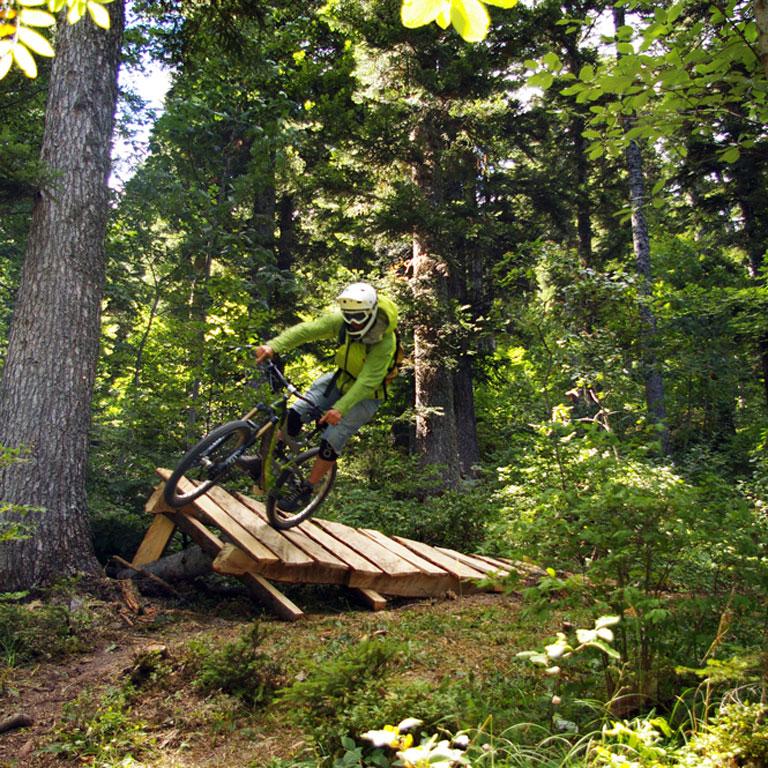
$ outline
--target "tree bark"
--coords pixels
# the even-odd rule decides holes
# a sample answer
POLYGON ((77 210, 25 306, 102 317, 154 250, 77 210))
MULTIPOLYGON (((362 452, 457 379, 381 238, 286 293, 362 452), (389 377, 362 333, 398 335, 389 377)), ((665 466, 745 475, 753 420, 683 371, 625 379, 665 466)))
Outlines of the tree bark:
POLYGON ((416 424, 416 447, 426 465, 439 466, 442 480, 434 490, 438 491, 457 486, 460 479, 460 472, 452 371, 446 366, 440 337, 443 325, 439 312, 447 305, 447 267, 430 252, 420 237, 414 239, 412 285, 414 297, 420 309, 420 322, 414 327, 414 365, 416 424), (430 316, 422 314, 426 310, 430 316))
POLYGON ((667 427, 663 379, 655 349, 657 341, 657 328, 655 316, 650 305, 652 290, 652 276, 650 242, 643 209, 644 195, 643 169, 641 152, 638 144, 633 139, 627 148, 626 157, 629 177, 631 220, 636 269, 640 279, 638 288, 640 324, 639 337, 642 371, 645 387, 646 405, 651 422, 659 428, 663 452, 667 453, 669 449, 669 435, 667 427))
MULTIPOLYGON (((649 421, 658 428, 662 452, 668 454, 670 446, 666 414, 663 378, 656 352, 657 336, 658 338, 656 319, 650 303, 652 294, 652 273, 650 241, 644 211, 644 172, 642 155, 639 144, 633 139, 628 144, 625 155, 629 180, 629 196, 633 245, 637 273, 639 278, 638 296, 640 324, 639 333, 640 358, 645 389, 646 405, 649 421)), ((625 24, 625 10, 614 6, 613 17, 616 31, 625 24)), ((630 129, 633 121, 631 115, 624 120, 625 131, 630 129)))
POLYGON ((28 520, 35 526, 30 538, 0 544, 0 591, 27 589, 47 584, 65 576, 98 569, 90 538, 86 501, 86 479, 90 409, 100 339, 100 314, 105 268, 103 243, 107 221, 111 139, 117 95, 117 75, 123 26, 123 3, 119 0, 110 4, 111 30, 103 31, 86 18, 73 26, 62 22, 51 76, 41 160, 52 171, 51 182, 40 192, 34 208, 19 291, 16 300, 0 394, 0 443, 27 450, 27 459, 5 468, 0 475, 0 498, 6 503, 38 507, 28 520))
MULTIPOLYGON (((744 224, 744 247, 748 255, 750 276, 756 284, 764 284, 765 279, 763 273, 766 251, 768 247, 768 224, 765 213, 768 202, 768 191, 764 182, 765 164, 758 153, 754 154, 745 149, 734 167, 733 174, 736 196, 742 213, 744 224)), ((763 380, 763 392, 766 405, 768 405, 768 334, 762 333, 757 340, 758 363, 763 380)))
MULTIPOLYGON (((417 318, 414 327, 414 367, 416 430, 416 448, 424 464, 440 467, 440 479, 431 490, 437 492, 457 486, 461 478, 459 456, 453 372, 445 327, 449 316, 450 270, 448 263, 434 248, 434 234, 416 231, 414 235, 411 286, 416 305, 417 318)), ((421 121, 412 134, 418 157, 413 168, 413 177, 427 204, 427 209, 436 209, 444 201, 445 183, 440 165, 441 144, 438 133, 430 118, 421 121)))
POLYGON ((754 12, 758 36, 758 50, 764 76, 768 79, 768 0, 754 0, 754 12))

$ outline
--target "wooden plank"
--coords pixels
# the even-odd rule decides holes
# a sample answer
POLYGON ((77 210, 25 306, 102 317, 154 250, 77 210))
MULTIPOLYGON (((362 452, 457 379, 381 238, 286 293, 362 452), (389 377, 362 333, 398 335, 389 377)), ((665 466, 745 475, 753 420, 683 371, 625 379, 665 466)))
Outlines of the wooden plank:
POLYGON ((377 578, 383 576, 384 572, 376 565, 362 556, 343 542, 328 533, 313 520, 303 522, 299 527, 304 534, 322 546, 348 566, 346 585, 362 588, 373 588, 377 578))
POLYGON ((479 558, 461 553, 447 548, 436 547, 437 550, 447 555, 455 557, 465 564, 477 570, 482 571, 483 574, 499 574, 499 568, 479 558))
POLYGON ((163 514, 158 514, 151 523, 131 563, 135 566, 144 565, 159 559, 162 555, 176 527, 174 521, 163 514))
MULTIPOLYGON (((326 569, 337 570, 347 572, 350 566, 337 557, 329 550, 307 535, 302 526, 298 526, 281 532, 282 535, 307 554, 311 559, 320 564, 326 569)), ((263 521, 268 522, 264 505, 250 498, 238 493, 237 498, 263 521)))
MULTIPOLYGON (((278 563, 278 557, 250 533, 234 520, 211 499, 205 494, 194 500, 193 505, 203 516, 209 522, 225 533, 227 538, 233 541, 256 560, 265 563, 278 563)), ((195 486, 183 477, 180 481, 181 491, 188 492, 195 486)), ((169 471, 158 469, 158 473, 163 477, 169 471)))
POLYGON ((380 532, 372 529, 362 529, 363 533, 414 566, 423 574, 429 577, 430 594, 439 594, 459 588, 459 581, 456 576, 405 547, 404 545, 380 532))
POLYGON ((260 575, 250 573, 246 573, 237 577, 255 598, 285 620, 294 621, 304 616, 303 611, 285 595, 276 588, 268 581, 260 575))
POLYGON ((351 592, 374 611, 385 610, 388 601, 385 597, 373 590, 367 589, 351 588, 351 592))
POLYGON ((153 492, 150 496, 145 505, 145 510, 146 512, 155 514, 175 511, 168 507, 163 498, 163 492, 165 483, 160 483, 154 488, 153 492))
POLYGON ((240 576, 246 573, 258 573, 259 564, 235 545, 226 543, 222 548, 212 563, 213 570, 221 574, 240 576))
POLYGON ((174 516, 174 520, 179 529, 185 533, 208 554, 215 557, 225 544, 220 538, 206 527, 201 521, 194 517, 183 513, 178 513, 174 516))
POLYGON ((347 569, 325 569, 322 564, 313 562, 309 565, 262 564, 254 560, 233 544, 225 544, 222 550, 214 561, 213 567, 216 572, 234 575, 241 575, 245 573, 257 574, 270 579, 287 583, 299 583, 330 584, 347 585, 347 569))
MULTIPOLYGON (((245 573, 235 577, 243 583, 256 601, 273 611, 282 618, 288 620, 296 620, 304 615, 300 608, 265 579, 257 574, 245 573)), ((214 556, 226 546, 214 533, 210 531, 199 520, 184 514, 177 514, 177 521, 178 527, 189 535, 205 551, 214 556)))
POLYGON ((357 552, 360 556, 373 563, 390 578, 397 577, 407 578, 421 574, 419 569, 410 563, 366 536, 356 529, 336 522, 314 519, 312 523, 357 552))
POLYGON ((419 570, 437 576, 443 576, 447 574, 446 570, 422 557, 417 553, 409 549, 395 539, 391 538, 380 532, 374 529, 358 529, 364 534, 411 564, 419 570))
POLYGON ((274 553, 282 564, 289 566, 294 565, 311 565, 314 561, 304 551, 298 548, 288 539, 242 504, 239 500, 221 488, 215 487, 206 494, 211 498, 234 520, 274 553))
POLYGON ((514 570, 511 564, 491 556, 476 554, 471 555, 476 558, 480 559, 489 564, 496 567, 498 571, 506 575, 507 574, 514 570))
POLYGON ((446 554, 433 547, 426 544, 402 537, 396 536, 394 538, 408 548, 414 551, 426 559, 430 560, 448 572, 453 574, 462 581, 467 580, 479 579, 485 577, 485 572, 471 567, 459 559, 451 555, 446 554))

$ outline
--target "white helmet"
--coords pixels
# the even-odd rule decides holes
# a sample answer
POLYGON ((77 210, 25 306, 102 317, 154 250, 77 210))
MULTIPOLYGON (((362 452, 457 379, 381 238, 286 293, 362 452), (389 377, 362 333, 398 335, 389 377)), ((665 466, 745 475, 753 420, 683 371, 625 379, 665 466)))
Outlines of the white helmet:
POLYGON ((348 334, 355 338, 363 337, 371 328, 375 322, 377 311, 377 292, 370 284, 359 282, 347 286, 336 299, 342 311, 348 334))

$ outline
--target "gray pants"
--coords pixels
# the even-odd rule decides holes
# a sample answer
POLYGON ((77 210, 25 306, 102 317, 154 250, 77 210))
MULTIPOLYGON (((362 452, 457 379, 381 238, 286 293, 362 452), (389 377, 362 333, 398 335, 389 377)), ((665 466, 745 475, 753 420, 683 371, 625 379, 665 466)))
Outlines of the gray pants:
MULTIPOLYGON (((338 424, 326 426, 322 436, 331 446, 337 454, 341 454, 343 447, 351 436, 358 432, 361 427, 373 418, 382 401, 375 399, 367 399, 357 403, 346 413, 338 424)), ((335 384, 329 387, 335 373, 329 372, 316 379, 304 396, 309 400, 320 410, 324 412, 332 408, 342 394, 335 384)), ((303 400, 297 400, 290 406, 294 411, 298 412, 303 423, 309 422, 312 418, 311 407, 303 400)))

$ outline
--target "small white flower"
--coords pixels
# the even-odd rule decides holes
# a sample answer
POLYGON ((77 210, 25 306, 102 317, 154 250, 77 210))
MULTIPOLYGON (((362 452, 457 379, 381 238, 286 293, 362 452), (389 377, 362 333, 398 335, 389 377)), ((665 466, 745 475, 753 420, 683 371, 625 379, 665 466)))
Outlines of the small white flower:
POLYGON ((453 739, 453 745, 459 749, 464 750, 468 747, 470 740, 468 735, 460 733, 456 735, 453 739))
POLYGON ((397 728, 399 732, 402 732, 410 730, 419 726, 424 722, 416 718, 406 718, 398 724, 397 728))
POLYGON ((381 747, 390 746, 397 737, 397 733, 391 730, 371 730, 361 734, 361 738, 370 741, 375 747, 381 747))

